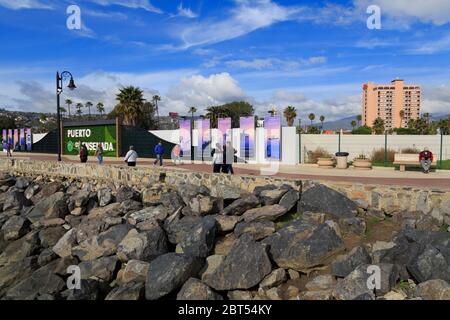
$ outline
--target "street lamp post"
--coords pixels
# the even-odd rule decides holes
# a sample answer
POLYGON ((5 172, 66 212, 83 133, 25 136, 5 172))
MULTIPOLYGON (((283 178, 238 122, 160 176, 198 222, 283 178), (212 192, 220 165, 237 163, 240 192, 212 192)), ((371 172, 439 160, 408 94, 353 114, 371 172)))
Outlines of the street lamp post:
POLYGON ((56 75, 56 79, 57 107, 57 139, 58 157, 58 161, 61 161, 61 143, 62 145, 61 136, 61 124, 60 103, 60 96, 63 91, 63 84, 64 80, 70 79, 68 86, 69 89, 72 90, 76 89, 76 86, 73 77, 71 73, 67 71, 65 71, 60 74, 58 71, 56 75))
POLYGON ((301 118, 299 118, 299 164, 303 163, 302 162, 302 156, 301 139, 301 118))

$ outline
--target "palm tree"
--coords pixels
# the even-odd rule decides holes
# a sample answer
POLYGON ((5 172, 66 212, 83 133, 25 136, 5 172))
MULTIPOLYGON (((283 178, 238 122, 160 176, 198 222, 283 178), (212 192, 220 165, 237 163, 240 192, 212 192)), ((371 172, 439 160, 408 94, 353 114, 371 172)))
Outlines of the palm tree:
POLYGON ((71 110, 70 108, 73 103, 72 100, 68 99, 66 99, 65 102, 67 104, 68 108, 68 113, 70 119, 71 116, 71 110))
POLYGON ((379 117, 375 119, 373 123, 372 129, 375 134, 383 134, 385 130, 384 123, 385 125, 384 120, 379 117))
POLYGON ((96 107, 98 112, 99 112, 101 116, 105 110, 104 105, 104 104, 100 102, 98 103, 97 103, 96 107))
POLYGON ((188 113, 191 113, 191 117, 192 119, 194 118, 194 114, 197 112, 197 108, 195 107, 190 107, 188 113))
POLYGON ((358 115, 357 114, 356 119, 358 123, 358 127, 359 125, 361 128, 362 124, 362 115, 358 115))
POLYGON ((403 127, 403 120, 405 115, 405 111, 404 110, 400 110, 399 115, 401 119, 401 127, 403 127))
POLYGON ((223 117, 227 117, 229 116, 227 112, 223 107, 219 106, 211 106, 206 109, 207 112, 205 116, 206 118, 210 119, 212 128, 217 128, 218 123, 218 119, 223 117))
POLYGON ((153 105, 154 103, 156 113, 158 126, 159 126, 159 113, 158 102, 161 101, 161 97, 157 95, 155 95, 152 97, 153 105))
POLYGON ((323 129, 323 125, 325 120, 325 116, 321 115, 319 119, 321 123, 321 129, 323 129))
POLYGON ((89 101, 87 103, 86 101, 85 107, 88 108, 89 112, 89 118, 91 118, 91 108, 93 105, 93 103, 89 101))
POLYGON ((136 126, 143 118, 143 107, 145 100, 143 97, 143 91, 137 87, 130 86, 119 89, 121 90, 116 96, 116 100, 119 102, 115 109, 116 114, 122 114, 124 118, 124 124, 127 125, 136 126))
POLYGON ((309 118, 311 122, 311 126, 313 126, 313 122, 315 119, 315 114, 314 113, 310 113, 308 117, 309 118))
POLYGON ((285 108, 283 113, 286 120, 288 124, 288 126, 293 126, 294 121, 297 116, 297 111, 293 106, 289 106, 285 108))
POLYGON ((81 103, 77 103, 76 106, 77 111, 76 112, 79 117, 81 117, 82 113, 82 108, 85 106, 81 103))
POLYGON ((354 130, 357 125, 357 121, 353 120, 352 119, 351 124, 351 125, 354 130))

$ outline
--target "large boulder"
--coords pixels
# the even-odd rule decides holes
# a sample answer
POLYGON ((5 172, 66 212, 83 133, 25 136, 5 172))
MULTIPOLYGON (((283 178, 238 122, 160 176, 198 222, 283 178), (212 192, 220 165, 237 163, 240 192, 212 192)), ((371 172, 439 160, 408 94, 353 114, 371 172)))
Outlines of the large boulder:
POLYGON ((33 203, 36 204, 42 200, 63 190, 63 185, 58 181, 54 181, 49 183, 44 184, 39 192, 30 198, 33 203))
POLYGON ((61 226, 55 226, 53 227, 45 228, 40 231, 39 234, 40 243, 42 247, 46 248, 53 247, 66 232, 66 230, 61 226))
POLYGON ((237 224, 234 230, 234 234, 239 237, 243 234, 250 234, 254 240, 260 240, 265 238, 271 235, 275 232, 275 223, 271 221, 255 221, 253 222, 241 222, 237 224))
POLYGON ((166 220, 164 224, 164 228, 167 234, 169 241, 173 244, 177 244, 183 241, 186 236, 190 233, 192 229, 198 225, 202 221, 202 217, 193 217, 187 216, 180 218, 175 212, 174 216, 166 220))
POLYGON ((145 282, 146 280, 149 269, 149 263, 147 262, 136 260, 129 260, 123 270, 121 270, 120 282, 122 283, 139 282, 145 282))
POLYGON ((177 296, 177 300, 199 300, 203 301, 210 300, 223 300, 222 296, 215 292, 209 287, 199 280, 194 278, 190 278, 183 286, 177 296))
POLYGON ((68 200, 68 196, 62 192, 58 192, 53 194, 46 197, 37 203, 33 209, 28 213, 27 218, 33 223, 38 221, 43 218, 47 219, 58 218, 64 218, 68 213, 68 206, 67 202, 68 200))
POLYGON ((119 243, 117 250, 117 255, 121 261, 125 262, 133 259, 138 260, 147 261, 149 262, 158 256, 168 252, 167 240, 164 231, 159 226, 155 226, 152 230, 146 231, 140 233, 135 229, 130 230, 125 238, 119 243))
POLYGON ((168 189, 166 184, 162 183, 156 183, 149 187, 144 189, 142 192, 142 202, 146 205, 157 205, 161 203, 161 198, 164 193, 168 192, 168 189))
POLYGON ((236 242, 230 252, 219 266, 212 272, 207 275, 203 275, 202 279, 206 284, 214 289, 221 291, 240 289, 248 289, 253 287, 260 283, 272 270, 272 266, 268 256, 266 247, 261 244, 254 241, 250 235, 242 235, 236 242))
POLYGON ((194 277, 198 274, 202 267, 203 263, 201 259, 181 254, 169 253, 158 257, 150 263, 146 284, 145 296, 147 300, 156 300, 169 294, 183 285, 189 278, 194 277))
POLYGON ((218 214, 220 215, 214 215, 215 220, 216 219, 218 227, 218 231, 221 233, 227 233, 233 231, 237 223, 241 221, 242 220, 242 216, 230 216, 222 215, 218 214))
POLYGON ((421 298, 425 300, 450 300, 450 284, 443 280, 437 279, 429 280, 425 282, 420 283, 416 288, 416 295, 421 298))
POLYGON ((30 276, 38 267, 37 260, 35 256, 29 257, 12 263, 6 266, 0 267, 0 296, 2 296, 5 290, 15 283, 30 276))
POLYGON ((38 231, 32 231, 21 238, 10 243, 8 245, 3 251, 0 255, 0 267, 12 263, 22 260, 36 253, 37 250, 39 250, 39 238, 38 231))
POLYGON ((243 215, 245 222, 260 221, 268 220, 269 221, 274 221, 289 211, 284 207, 280 205, 276 204, 274 205, 269 205, 261 207, 248 210, 243 215))
POLYGON ((97 197, 99 202, 99 206, 101 207, 105 207, 106 206, 114 201, 114 197, 110 188, 101 188, 103 189, 99 189, 97 193, 97 197))
POLYGON ((179 194, 175 191, 168 191, 170 192, 163 193, 160 198, 160 200, 164 207, 168 208, 170 212, 170 214, 172 214, 176 211, 185 206, 185 204, 183 200, 179 194))
POLYGON ((284 207, 289 211, 293 209, 298 204, 300 197, 300 192, 296 190, 292 189, 293 190, 290 190, 283 195, 278 204, 284 207))
POLYGON ((24 190, 25 189, 30 185, 30 180, 28 178, 24 177, 18 177, 16 180, 15 187, 18 189, 24 190))
POLYGON ((116 193, 116 201, 120 203, 125 201, 128 200, 139 200, 140 197, 139 196, 138 192, 132 188, 128 186, 123 186, 119 188, 116 193))
POLYGON ((87 216, 89 220, 100 219, 104 219, 107 217, 113 217, 122 216, 121 205, 120 203, 112 203, 107 205, 94 208, 90 210, 88 216, 87 216))
POLYGON ((259 197, 261 200, 262 204, 266 206, 271 205, 278 204, 283 196, 288 192, 288 189, 282 188, 280 189, 264 190, 260 192, 259 197))
POLYGON ((132 213, 128 216, 128 222, 133 225, 136 225, 142 222, 144 222, 148 220, 159 221, 164 221, 167 217, 169 214, 169 212, 166 207, 165 207, 161 205, 159 206, 152 207, 147 207, 139 211, 132 213))
POLYGON ((100 281, 92 279, 87 280, 83 279, 80 282, 80 289, 74 289, 68 290, 64 293, 67 295, 67 300, 72 301, 76 300, 77 301, 93 301, 98 300, 100 296, 101 286, 100 281))
POLYGON ((203 216, 218 213, 221 211, 221 199, 213 197, 206 195, 201 195, 201 194, 194 197, 188 202, 187 207, 183 210, 183 214, 187 215, 198 216, 203 216))
POLYGON ((180 247, 183 253, 187 255, 193 255, 191 256, 206 258, 210 254, 214 246, 217 229, 217 223, 215 218, 211 216, 208 216, 201 219, 201 221, 190 230, 179 244, 180 247))
POLYGON ((370 256, 365 247, 359 246, 354 248, 347 254, 338 256, 331 265, 331 269, 332 275, 339 277, 345 277, 353 271, 360 265, 371 264, 372 260, 370 256))
POLYGON ((317 184, 302 193, 299 205, 300 212, 310 211, 313 212, 326 213, 338 219, 341 218, 350 218, 355 216, 358 208, 357 204, 344 195, 332 189, 320 184, 317 184))
POLYGON ((197 186, 192 184, 186 183, 185 183, 178 186, 178 192, 184 202, 185 205, 188 205, 194 197, 196 197, 199 195, 209 196, 211 194, 209 189, 207 187, 203 186, 197 186))
POLYGON ((134 301, 142 299, 144 297, 145 287, 144 283, 142 282, 140 283, 131 283, 121 286, 115 288, 106 296, 105 300, 111 300, 130 301, 134 301))
POLYGON ((7 211, 12 209, 16 209, 20 210, 24 207, 28 206, 32 203, 24 196, 23 192, 22 192, 15 190, 13 191, 9 191, 6 195, 3 206, 3 211, 7 211))
POLYGON ((211 195, 215 197, 221 198, 225 200, 235 200, 239 198, 243 195, 244 192, 240 188, 227 185, 220 183, 214 186, 211 191, 211 195))
POLYGON ((252 194, 248 196, 238 199, 233 202, 228 206, 224 208, 223 213, 225 215, 241 215, 248 210, 252 209, 260 205, 260 201, 259 198, 252 194))
POLYGON ((109 257, 102 257, 98 259, 90 261, 85 261, 81 262, 78 266, 80 269, 81 274, 81 278, 86 280, 91 278, 96 280, 98 279, 107 282, 109 282, 113 280, 114 273, 116 272, 119 264, 120 264, 119 260, 114 256, 109 257))
POLYGON ((17 240, 18 239, 27 233, 29 225, 29 221, 19 216, 11 216, 2 227, 1 230, 3 231, 4 239, 7 241, 17 240))
POLYGON ((343 250, 344 244, 340 236, 338 228, 331 220, 318 226, 302 220, 296 220, 262 241, 269 246, 272 259, 276 262, 278 266, 287 269, 293 269, 299 271, 305 271, 323 264, 332 256, 343 250))

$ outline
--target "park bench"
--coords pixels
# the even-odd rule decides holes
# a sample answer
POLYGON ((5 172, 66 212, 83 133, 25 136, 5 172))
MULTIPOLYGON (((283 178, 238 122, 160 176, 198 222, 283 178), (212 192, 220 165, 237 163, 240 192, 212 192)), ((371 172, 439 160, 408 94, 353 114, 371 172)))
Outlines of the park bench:
MULTIPOLYGON (((394 165, 399 165, 400 167, 400 171, 403 172, 406 170, 406 166, 421 167, 421 165, 419 159, 419 154, 395 154, 394 159, 394 165)), ((437 161, 435 158, 432 163, 432 167, 436 167, 437 165, 437 161)))

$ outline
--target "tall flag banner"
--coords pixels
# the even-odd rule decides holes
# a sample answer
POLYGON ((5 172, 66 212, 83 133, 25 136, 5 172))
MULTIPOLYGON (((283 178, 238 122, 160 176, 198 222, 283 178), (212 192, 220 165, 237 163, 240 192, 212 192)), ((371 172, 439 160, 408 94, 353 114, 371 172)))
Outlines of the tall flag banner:
POLYGON ((13 134, 13 146, 14 150, 20 150, 19 134, 19 130, 18 129, 14 129, 13 134))
POLYGON ((265 153, 266 159, 277 160, 281 160, 281 118, 276 116, 277 117, 266 116, 264 120, 265 138, 265 153))
POLYGON ((25 150, 26 143, 25 130, 26 129, 22 128, 20 130, 20 149, 21 151, 25 150))
POLYGON ((8 143, 13 146, 13 131, 12 129, 8 129, 8 143))
POLYGON ((180 132, 179 137, 180 141, 179 141, 182 152, 182 158, 190 158, 191 154, 191 120, 180 120, 180 132))
POLYGON ((197 120, 198 139, 197 156, 201 159, 209 158, 210 157, 211 149, 211 139, 210 120, 208 119, 197 120))
POLYGON ((231 118, 219 118, 218 121, 218 141, 221 145, 225 145, 227 141, 231 141, 231 118))
POLYGON ((31 129, 29 128, 27 129, 26 130, 26 150, 28 151, 32 151, 32 136, 31 129))
POLYGON ((241 117, 240 120, 240 157, 245 159, 249 159, 254 158, 255 134, 255 121, 254 117, 241 117))
POLYGON ((6 146, 8 138, 7 135, 7 130, 5 129, 3 129, 2 134, 2 143, 3 151, 6 152, 7 144, 6 146))

